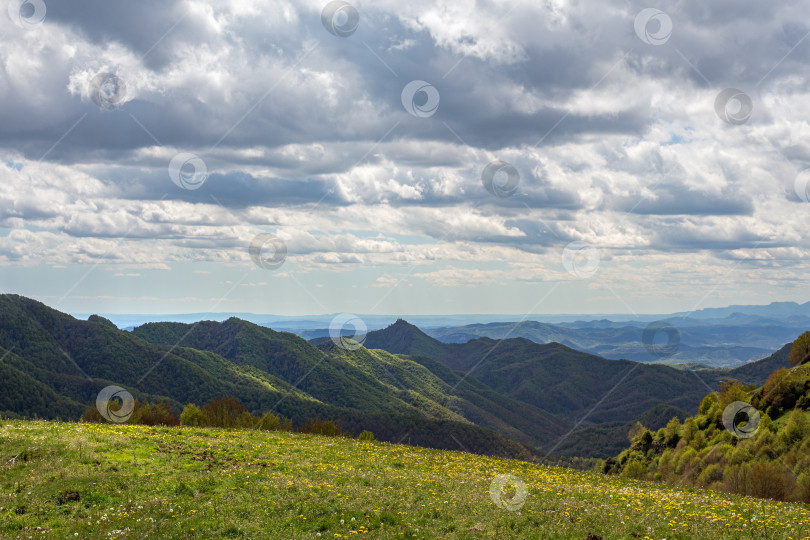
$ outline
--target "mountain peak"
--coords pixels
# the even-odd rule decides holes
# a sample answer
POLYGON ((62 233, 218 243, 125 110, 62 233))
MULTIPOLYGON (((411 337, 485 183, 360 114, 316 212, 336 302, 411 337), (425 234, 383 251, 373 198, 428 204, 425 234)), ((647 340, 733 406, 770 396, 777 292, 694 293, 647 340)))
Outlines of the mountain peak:
POLYGON ((443 356, 445 347, 442 343, 426 334, 416 326, 400 318, 386 328, 368 333, 364 345, 370 349, 381 349, 394 354, 402 354, 428 356, 436 358, 443 356))
MULTIPOLYGON (((218 324, 220 324, 225 327, 241 327, 245 326, 252 325, 254 324, 249 321, 247 321, 234 316, 232 316, 227 319, 218 324)), ((257 324, 253 326, 258 326, 257 324)))
POLYGON ((94 314, 88 318, 88 322, 92 322, 106 326, 112 328, 119 329, 113 322, 108 319, 98 315, 94 314))
POLYGON ((408 322, 402 318, 398 318, 394 323, 383 329, 376 332, 385 332, 389 337, 398 336, 405 339, 410 343, 417 341, 422 341, 426 340, 441 343, 428 335, 415 325, 408 322))
POLYGON ((404 319, 398 318, 395 322, 386 328, 406 329, 404 328, 411 329, 415 329, 420 331, 418 327, 408 322, 404 319))

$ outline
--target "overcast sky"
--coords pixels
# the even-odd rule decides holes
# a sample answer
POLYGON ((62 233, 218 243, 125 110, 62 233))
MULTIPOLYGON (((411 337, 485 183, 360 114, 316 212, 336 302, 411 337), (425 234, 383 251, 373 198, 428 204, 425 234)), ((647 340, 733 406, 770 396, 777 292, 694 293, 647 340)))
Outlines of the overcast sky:
POLYGON ((163 313, 229 310, 281 314, 335 313, 660 313, 739 303, 807 302, 808 250, 810 139, 810 1, 719 0, 710 2, 524 1, 408 1, 345 2, 34 0, 12 2, 0 19, 0 272, 2 291, 32 296, 65 311, 163 313))

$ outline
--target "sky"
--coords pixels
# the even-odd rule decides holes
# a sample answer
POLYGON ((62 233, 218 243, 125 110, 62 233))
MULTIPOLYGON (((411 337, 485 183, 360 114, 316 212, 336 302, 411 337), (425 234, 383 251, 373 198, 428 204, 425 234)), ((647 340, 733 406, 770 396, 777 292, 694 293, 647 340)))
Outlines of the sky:
POLYGON ((480 313, 664 313, 736 304, 807 300, 810 193, 809 1, 620 2, 607 0, 302 2, 162 0, 57 2, 53 0, 16 1, 0 17, 0 289, 40 300, 62 311, 116 313, 248 312, 293 315, 322 313, 417 314, 480 313))

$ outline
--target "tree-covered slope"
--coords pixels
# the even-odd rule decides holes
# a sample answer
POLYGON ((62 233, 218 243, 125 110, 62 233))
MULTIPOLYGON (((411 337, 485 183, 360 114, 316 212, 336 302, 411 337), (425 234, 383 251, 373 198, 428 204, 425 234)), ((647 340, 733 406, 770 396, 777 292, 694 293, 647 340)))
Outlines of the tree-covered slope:
POLYGON ((458 415, 435 402, 436 393, 420 394, 418 398, 405 394, 397 395, 396 388, 381 381, 372 371, 359 368, 356 362, 350 361, 352 354, 344 354, 335 347, 322 350, 291 333, 281 333, 238 319, 230 319, 222 323, 208 321, 193 325, 151 323, 135 329, 135 334, 162 346, 170 346, 179 342, 183 346, 219 353, 236 365, 252 367, 292 384, 320 401, 334 405, 377 413, 421 412, 436 419, 463 420, 458 415))
POLYGON ((791 347, 790 342, 772 354, 760 360, 746 364, 728 371, 727 377, 748 384, 763 385, 768 376, 777 369, 789 367, 788 355, 791 347))
POLYGON ((354 350, 339 349, 330 340, 319 347, 332 357, 341 359, 372 375, 375 379, 387 384, 394 393, 404 395, 403 400, 428 398, 433 403, 444 408, 473 423, 490 428, 524 443, 540 447, 548 446, 569 428, 570 423, 545 411, 498 393, 475 379, 467 379, 438 362, 427 358, 392 354, 382 350, 361 348, 354 350))
POLYGON ((434 420, 474 424, 488 428, 527 444, 541 446, 565 432, 566 422, 538 409, 512 400, 473 380, 462 383, 457 389, 453 386, 462 378, 444 366, 444 379, 414 359, 364 347, 350 349, 337 347, 330 339, 317 347, 291 333, 282 333, 238 319, 230 319, 222 323, 208 321, 193 325, 170 323, 152 323, 136 328, 133 333, 150 341, 166 346, 179 342, 194 348, 215 350, 239 365, 249 365, 290 382, 298 381, 297 386, 320 401, 342 407, 353 408, 374 415, 388 415, 393 418, 404 414, 421 415, 434 420))
POLYGON ((81 321, 33 300, 13 295, 0 295, 0 346, 9 352, 0 364, 3 394, 0 400, 0 412, 15 416, 53 418, 77 418, 85 407, 93 404, 99 391, 107 385, 120 385, 142 400, 167 400, 177 409, 189 402, 201 404, 218 397, 231 396, 241 400, 252 412, 273 411, 288 417, 298 424, 311 418, 332 419, 354 434, 369 428, 382 440, 410 439, 413 443, 442 448, 459 448, 460 444, 484 453, 528 458, 532 453, 523 445, 476 424, 418 391, 400 393, 340 357, 330 356, 300 338, 234 319, 221 323, 202 323, 195 325, 156 324, 136 332, 121 331, 100 316, 81 321))
MULTIPOLYGON (((697 414, 683 420, 673 419, 664 427, 656 430, 639 423, 629 432, 630 446, 604 464, 604 472, 636 478, 644 478, 765 498, 810 502, 810 364, 805 363, 790 369, 780 368, 769 375, 763 387, 746 386, 738 382, 726 384, 720 392, 707 394, 701 403, 697 414)), ((779 351, 787 355, 789 350, 779 351)))
POLYGON ((332 419, 354 434, 366 428, 385 441, 410 440, 414 444, 514 456, 532 454, 523 444, 560 455, 614 456, 629 426, 641 418, 654 428, 662 424, 657 411, 694 414, 703 394, 723 377, 755 378, 765 367, 781 361, 778 356, 733 371, 707 370, 700 372, 600 358, 556 343, 538 344, 526 339, 478 339, 462 344, 443 344, 403 320, 367 336, 365 347, 337 348, 330 340, 316 346, 290 333, 280 332, 235 318, 223 322, 203 321, 195 324, 152 323, 124 332, 100 316, 81 321, 28 298, 4 294, 0 299, 0 346, 8 352, 1 363, 5 393, 0 409, 16 415, 74 419, 80 409, 93 403, 100 389, 112 383, 127 388, 137 399, 167 399, 176 409, 189 402, 200 405, 216 397, 231 396, 243 402, 252 413, 270 411, 290 417, 297 425, 311 418, 332 419))
POLYGON ((365 344, 393 352, 412 354, 414 359, 439 374, 438 364, 456 380, 475 381, 488 387, 497 394, 546 412, 550 417, 568 422, 569 427, 544 449, 553 448, 556 454, 608 457, 624 446, 626 431, 633 423, 667 407, 682 415, 694 413, 707 390, 718 385, 720 380, 729 376, 725 370, 709 370, 703 374, 661 365, 644 364, 622 360, 610 360, 575 350, 558 343, 541 344, 522 338, 499 340, 481 338, 462 343, 441 343, 403 320, 385 329, 369 333, 365 344), (430 351, 431 359, 419 351, 430 351))
POLYGON ((30 374, 17 367, 26 363, 9 351, 0 351, 3 360, 0 364, 0 414, 44 418, 75 419, 84 411, 84 405, 74 400, 59 394, 46 384, 37 380, 30 374))
POLYGON ((581 419, 589 410, 588 422, 629 421, 662 403, 690 411, 695 409, 706 390, 706 384, 692 373, 661 365, 649 365, 619 360, 609 360, 575 350, 558 343, 540 344, 524 338, 497 339, 481 338, 458 344, 443 344, 431 338, 412 325, 400 321, 384 330, 369 333, 365 343, 388 351, 423 356, 419 351, 428 346, 434 358, 449 368, 481 382, 499 393, 569 419, 581 419))

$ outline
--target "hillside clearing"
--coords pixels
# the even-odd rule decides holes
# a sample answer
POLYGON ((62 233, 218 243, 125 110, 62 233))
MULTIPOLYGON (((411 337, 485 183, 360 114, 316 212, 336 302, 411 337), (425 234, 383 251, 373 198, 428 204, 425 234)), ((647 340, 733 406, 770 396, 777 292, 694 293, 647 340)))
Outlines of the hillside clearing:
MULTIPOLYGON (((583 539, 590 533, 606 538, 745 538, 766 539, 810 537, 810 511, 808 507, 604 476, 464 453, 289 433, 5 420, 0 428, 0 537, 158 538, 318 538, 351 536, 425 538, 526 538, 583 539), (489 488, 495 478, 508 473, 526 484, 525 504, 514 512, 494 505, 489 488)), ((505 493, 506 500, 521 494, 505 493)))

